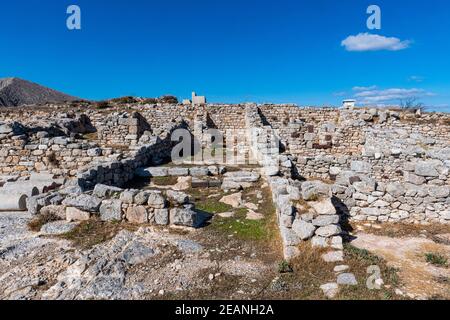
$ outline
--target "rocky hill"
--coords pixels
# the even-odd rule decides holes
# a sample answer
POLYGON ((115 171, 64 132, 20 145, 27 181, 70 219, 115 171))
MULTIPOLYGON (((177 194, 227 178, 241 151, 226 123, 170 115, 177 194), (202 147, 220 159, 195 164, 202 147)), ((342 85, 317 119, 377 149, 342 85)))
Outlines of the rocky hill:
POLYGON ((77 100, 77 98, 28 81, 17 78, 7 78, 3 79, 0 79, 0 107, 14 107, 23 105, 42 104, 50 102, 63 102, 77 100))

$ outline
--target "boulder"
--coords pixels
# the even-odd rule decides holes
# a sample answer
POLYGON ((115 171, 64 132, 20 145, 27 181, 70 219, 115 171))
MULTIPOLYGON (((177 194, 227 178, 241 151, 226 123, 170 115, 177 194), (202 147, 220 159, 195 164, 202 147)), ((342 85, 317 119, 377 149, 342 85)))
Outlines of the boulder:
POLYGON ((292 229, 298 236, 301 240, 307 240, 311 238, 313 236, 316 229, 313 224, 307 222, 302 220, 297 219, 293 222, 292 227, 292 229))
POLYGON ((333 224, 338 224, 340 219, 338 215, 321 215, 312 220, 312 224, 317 227, 322 227, 333 224))
POLYGON ((0 134, 9 134, 13 132, 12 124, 6 123, 8 124, 0 124, 0 134))
POLYGON ((277 205, 278 203, 278 209, 281 215, 293 216, 295 212, 295 209, 291 203, 289 195, 285 195, 283 194, 278 196, 277 205))
POLYGON ((329 247, 328 239, 324 237, 315 235, 311 240, 311 245, 314 247, 325 248, 329 247))
POLYGON ((363 181, 354 182, 353 186, 357 192, 363 193, 367 194, 375 191, 376 189, 376 183, 374 179, 367 179, 363 181))
POLYGON ((135 171, 135 175, 139 177, 149 178, 150 177, 164 177, 168 176, 168 168, 162 167, 151 167, 147 168, 139 168, 136 170, 135 171))
POLYGON ((201 179, 197 177, 192 177, 191 180, 191 187, 194 188, 208 188, 209 186, 208 180, 204 179, 201 179))
POLYGON ((122 219, 122 202, 119 200, 115 199, 113 200, 104 200, 101 205, 99 211, 100 209, 100 217, 102 221, 121 221, 122 219))
POLYGON ((319 215, 335 215, 336 213, 336 209, 333 204, 330 198, 325 199, 320 201, 317 201, 309 202, 310 207, 314 209, 315 212, 319 215))
POLYGON ((290 185, 286 187, 286 191, 288 192, 290 200, 297 201, 301 199, 301 194, 299 188, 292 186, 290 186, 290 185))
POLYGON ((331 238, 331 247, 335 249, 342 250, 343 250, 343 240, 341 236, 335 236, 331 238))
POLYGON ((277 176, 280 172, 280 171, 278 166, 264 166, 262 170, 266 176, 277 176))
POLYGON ((442 219, 449 221, 450 219, 450 209, 448 210, 446 210, 441 213, 440 214, 442 219))
POLYGON ((222 197, 219 201, 223 203, 227 204, 233 207, 234 208, 238 208, 242 206, 242 193, 240 192, 238 193, 237 193, 222 197))
POLYGON ((284 246, 294 246, 298 245, 301 241, 300 237, 297 234, 293 229, 288 228, 284 227, 280 227, 280 231, 284 246))
POLYGON ((321 285, 320 288, 323 292, 326 297, 330 299, 333 299, 339 292, 339 288, 337 283, 326 283, 328 284, 321 285))
POLYGON ((126 212, 126 218, 130 223, 137 224, 143 224, 148 223, 148 214, 147 209, 143 206, 129 206, 126 212))
POLYGON ((334 267, 333 271, 337 273, 342 273, 344 271, 349 270, 350 267, 347 265, 339 265, 335 267, 334 267))
POLYGON ((326 262, 342 262, 344 259, 343 251, 332 251, 322 255, 322 259, 326 262))
POLYGON ((308 182, 304 182, 301 186, 302 191, 301 189, 303 199, 307 201, 316 200, 319 198, 323 196, 327 197, 331 197, 331 187, 319 181, 306 181, 308 182))
POLYGON ((49 235, 60 235, 65 234, 73 230, 73 229, 79 224, 75 222, 59 221, 56 221, 45 224, 40 231, 42 234, 49 235))
POLYGON ((141 205, 142 205, 146 204, 149 198, 149 192, 147 191, 141 191, 143 192, 138 192, 134 197, 134 204, 141 205))
POLYGON ((147 203, 150 207, 158 209, 161 209, 166 207, 166 200, 162 195, 160 192, 155 192, 157 191, 149 193, 149 195, 147 203))
POLYGON ((422 176, 419 176, 415 174, 409 172, 405 172, 404 179, 405 182, 408 182, 417 185, 421 185, 425 183, 426 183, 426 179, 422 176))
POLYGON ((170 222, 175 225, 181 226, 192 227, 198 227, 198 226, 200 222, 198 218, 197 213, 193 210, 193 206, 189 205, 185 205, 184 207, 180 208, 174 208, 170 210, 170 222))
POLYGON ((124 203, 129 204, 133 204, 134 202, 134 197, 140 192, 137 190, 125 190, 120 194, 120 198, 119 199, 124 203))
POLYGON ((194 168, 190 168, 190 175, 194 177, 207 176, 209 175, 209 171, 207 167, 192 167, 194 168))
POLYGON ((169 200, 174 203, 179 204, 185 204, 189 202, 189 197, 186 193, 177 191, 169 190, 167 190, 166 194, 169 200))
POLYGON ((416 175, 424 177, 439 177, 439 173, 437 167, 438 165, 442 165, 443 164, 439 161, 430 160, 426 161, 420 161, 416 163, 414 171, 416 175))
MULTIPOLYGON (((125 263, 130 266, 134 265, 143 264, 146 260, 155 255, 155 250, 147 244, 143 242, 139 241, 133 240, 123 250, 120 254, 118 258, 125 263)), ((109 286, 103 286, 108 288, 104 290, 118 290, 109 286)), ((114 279, 118 279, 113 277, 112 277, 114 279)), ((119 289, 121 286, 119 284, 119 289)), ((103 284, 102 282, 99 283, 103 284)), ((120 282, 120 277, 119 280, 120 282)))
POLYGON ((64 205, 77 208, 83 211, 87 211, 93 213, 98 212, 101 204, 102 200, 94 196, 91 196, 86 194, 82 194, 74 197, 67 197, 63 202, 64 205))
POLYGON ((100 198, 107 198, 115 196, 119 196, 122 191, 123 193, 123 189, 115 187, 102 184, 96 184, 95 189, 94 187, 93 195, 100 198))
POLYGON ((57 192, 53 194, 39 195, 31 197, 27 199, 27 205, 28 211, 31 215, 35 215, 38 214, 43 207, 53 204, 55 204, 59 205, 61 202, 62 197, 57 192), (57 201, 52 201, 54 200, 59 200, 57 201))
POLYGON ((221 189, 224 190, 240 190, 251 186, 251 184, 246 182, 237 182, 233 180, 230 178, 224 178, 222 183, 221 185, 221 189))
POLYGON ((371 164, 367 162, 363 161, 352 161, 351 164, 351 170, 357 173, 364 173, 366 174, 371 172, 372 168, 371 164))
POLYGON ((187 168, 173 167, 168 169, 168 175, 171 176, 188 176, 189 174, 189 169, 187 168))
POLYGON ((342 168, 336 167, 332 167, 334 166, 330 167, 329 172, 330 175, 332 176, 336 176, 340 174, 342 170, 340 169, 342 168))
POLYGON ((383 211, 380 210, 382 209, 374 208, 363 208, 362 207, 361 212, 363 215, 372 216, 378 216, 383 215, 383 211))
POLYGON ((430 197, 439 198, 446 198, 450 196, 450 187, 448 186, 430 186, 428 189, 428 193, 430 197))
POLYGON ((59 205, 49 205, 42 208, 39 213, 42 215, 51 215, 56 216, 61 219, 63 220, 66 219, 66 210, 65 206, 59 205))
POLYGON ((260 174, 256 172, 246 171, 238 171, 234 172, 229 172, 224 174, 224 177, 228 179, 238 183, 241 182, 247 182, 251 183, 256 182, 260 179, 260 174))
POLYGON ((387 184, 386 188, 386 192, 393 196, 394 197, 399 197, 405 195, 406 191, 404 185, 400 183, 396 182, 395 183, 391 183, 387 184))
POLYGON ((354 274, 352 273, 342 273, 337 276, 337 283, 340 285, 349 285, 354 286, 358 284, 358 283, 354 274))
POLYGON ((162 225, 164 226, 169 224, 169 210, 167 209, 155 209, 154 213, 155 223, 158 225, 162 225))
POLYGON ((294 220, 294 216, 290 216, 286 215, 282 214, 284 215, 280 215, 279 220, 279 224, 284 227, 288 228, 292 228, 292 227, 294 220))
POLYGON ((388 207, 390 204, 388 202, 381 200, 378 200, 374 201, 371 205, 372 207, 376 207, 381 208, 388 207))
POLYGON ((329 225, 327 226, 321 227, 316 230, 315 234, 319 236, 327 238, 330 237, 334 236, 339 235, 341 234, 342 230, 339 225, 329 225))
POLYGON ((92 148, 87 150, 87 155, 91 157, 98 157, 102 155, 102 149, 97 147, 98 148, 92 148))
POLYGON ((66 210, 66 219, 68 222, 77 221, 86 221, 90 219, 91 213, 86 211, 79 210, 78 208, 72 207, 67 207, 66 210))

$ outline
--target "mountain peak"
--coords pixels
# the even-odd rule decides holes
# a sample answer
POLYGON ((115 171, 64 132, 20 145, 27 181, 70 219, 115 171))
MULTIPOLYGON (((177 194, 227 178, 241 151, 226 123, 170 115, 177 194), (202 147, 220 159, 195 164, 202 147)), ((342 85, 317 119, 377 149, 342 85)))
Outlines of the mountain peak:
POLYGON ((74 97, 23 79, 15 77, 6 78, 0 79, 0 107, 14 107, 24 105, 36 105, 54 102, 56 103, 76 100, 78 99, 74 97))

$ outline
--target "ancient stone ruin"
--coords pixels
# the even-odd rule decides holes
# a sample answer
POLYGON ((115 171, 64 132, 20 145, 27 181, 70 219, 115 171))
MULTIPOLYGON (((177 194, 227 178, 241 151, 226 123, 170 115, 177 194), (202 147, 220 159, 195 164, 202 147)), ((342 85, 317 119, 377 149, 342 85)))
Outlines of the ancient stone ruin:
MULTIPOLYGON (((120 105, 107 109, 74 105, 50 105, 34 108, 6 109, 0 111, 0 211, 25 211, 34 216, 53 214, 61 219, 43 227, 61 233, 71 229, 79 222, 95 218, 111 222, 125 221, 134 225, 173 226, 201 229, 211 218, 211 214, 198 208, 189 190, 215 188, 223 192, 224 202, 234 207, 242 207, 241 190, 268 187, 271 195, 284 257, 288 261, 300 255, 302 243, 309 242, 315 248, 326 251, 323 255, 324 260, 337 263, 343 261, 343 243, 350 240, 346 225, 353 221, 411 224, 437 223, 448 226, 450 219, 450 115, 431 113, 415 114, 399 110, 367 109, 301 108, 289 105, 213 105, 197 99, 191 104, 164 105, 132 103, 120 105), (177 130, 187 130, 198 147, 196 152, 184 154, 181 162, 172 162, 172 154, 180 141, 172 137, 177 130), (223 143, 213 149, 222 151, 224 156, 204 157, 205 150, 211 151, 211 129, 223 136, 223 143), (154 184, 158 180, 174 180, 170 188, 154 184), (152 184, 150 188, 141 188, 143 182, 152 184)), ((332 282, 321 289, 331 297, 338 288, 332 282)), ((247 205, 248 216, 258 216, 257 205, 247 205)), ((344 274, 342 282, 354 282, 350 274, 344 274)))

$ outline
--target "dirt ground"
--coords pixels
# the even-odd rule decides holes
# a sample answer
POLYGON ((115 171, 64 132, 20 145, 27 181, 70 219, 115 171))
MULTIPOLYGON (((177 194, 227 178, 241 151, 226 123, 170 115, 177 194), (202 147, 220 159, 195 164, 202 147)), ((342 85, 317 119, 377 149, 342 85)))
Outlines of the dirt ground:
POLYGON ((410 298, 419 299, 450 299, 450 271, 448 263, 450 259, 450 227, 437 225, 423 226, 413 226, 391 225, 376 225, 358 226, 359 231, 354 233, 355 238, 351 243, 356 247, 367 250, 383 258, 389 266, 396 268, 402 283, 398 292, 410 298), (441 257, 435 261, 426 257, 441 257))
MULTIPOLYGON (((203 228, 195 229, 175 227, 133 226, 126 223, 108 223, 94 220, 80 224, 69 236, 47 236, 31 230, 28 225, 33 218, 23 213, 0 213, 0 299, 253 299, 326 299, 319 286, 336 280, 335 265, 325 262, 321 257, 323 252, 305 243, 301 245, 300 256, 289 263, 283 260, 275 212, 268 186, 262 182, 240 192, 224 192, 218 188, 198 189, 187 188, 185 181, 159 181, 164 188, 170 187, 170 183, 176 183, 188 193, 199 210, 212 216, 203 228), (224 197, 240 200, 238 204, 227 204, 220 201, 224 197)), ((396 299, 450 299, 448 259, 450 255, 450 243, 444 234, 450 233, 446 226, 417 227, 394 225, 353 224, 352 241, 344 246, 344 263, 355 276, 358 284, 341 288, 335 300, 357 299, 391 300, 396 299), (383 285, 378 291, 367 288, 368 266, 380 266, 383 285)), ((154 188, 155 184, 143 187, 154 188)))

